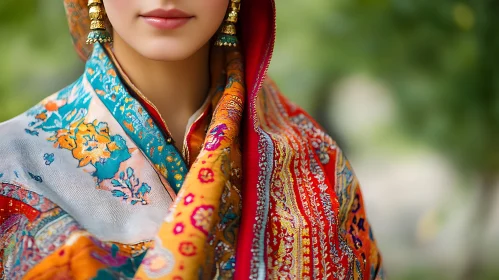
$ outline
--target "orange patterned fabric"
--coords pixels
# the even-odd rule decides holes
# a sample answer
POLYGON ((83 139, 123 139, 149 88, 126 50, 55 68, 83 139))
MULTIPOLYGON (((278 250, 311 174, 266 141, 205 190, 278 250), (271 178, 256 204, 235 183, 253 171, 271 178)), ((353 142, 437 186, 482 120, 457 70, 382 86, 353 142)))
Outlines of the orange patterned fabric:
POLYGON ((202 271, 206 279, 210 277, 212 272, 211 267, 205 267, 208 260, 223 266, 233 257, 235 250, 235 239, 238 230, 231 232, 223 219, 232 219, 222 214, 229 214, 236 217, 240 215, 241 155, 239 144, 240 124, 244 106, 244 89, 242 72, 241 55, 237 52, 230 52, 228 56, 228 76, 229 84, 221 97, 215 110, 209 131, 204 143, 204 147, 190 170, 183 187, 177 197, 175 204, 166 218, 158 234, 154 248, 149 250, 136 277, 140 279, 152 279, 163 275, 179 279, 188 279, 202 271), (222 246, 221 252, 215 253, 216 246, 222 246))

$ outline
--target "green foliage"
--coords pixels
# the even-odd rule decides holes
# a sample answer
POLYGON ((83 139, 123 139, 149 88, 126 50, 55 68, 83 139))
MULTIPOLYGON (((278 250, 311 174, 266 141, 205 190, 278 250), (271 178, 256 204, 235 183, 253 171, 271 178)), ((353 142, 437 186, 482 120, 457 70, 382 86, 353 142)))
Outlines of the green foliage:
POLYGON ((0 36, 2 40, 0 47, 0 100, 2 106, 0 113, 0 121, 10 118, 29 108, 42 98, 62 88, 81 74, 81 65, 72 49, 62 1, 26 0, 5 0, 0 2, 0 36))
POLYGON ((490 0, 461 1, 447 0, 438 1, 428 0, 411 1, 401 0, 315 0, 311 1, 278 2, 278 8, 281 12, 278 46, 285 51, 283 55, 291 58, 288 65, 276 66, 275 72, 282 71, 278 78, 283 84, 295 81, 293 86, 288 87, 299 103, 311 100, 302 93, 319 88, 323 88, 335 80, 353 73, 367 72, 383 81, 391 87, 399 106, 401 128, 411 135, 436 147, 447 154, 462 171, 490 173, 499 171, 498 127, 499 123, 499 75, 496 63, 499 53, 499 2, 490 0), (300 69, 293 71, 285 69, 297 69, 290 64, 301 65, 300 69))

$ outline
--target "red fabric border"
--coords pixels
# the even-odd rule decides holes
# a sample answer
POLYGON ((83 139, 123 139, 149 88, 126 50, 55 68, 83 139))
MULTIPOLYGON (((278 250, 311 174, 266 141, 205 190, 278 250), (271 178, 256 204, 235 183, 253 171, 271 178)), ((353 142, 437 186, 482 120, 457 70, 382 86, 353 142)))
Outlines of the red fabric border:
POLYGON ((245 74, 247 93, 246 107, 243 124, 242 146, 243 156, 243 184, 242 195, 243 207, 236 254, 236 266, 234 279, 249 279, 251 272, 251 264, 253 257, 252 247, 254 238, 253 228, 255 223, 257 204, 259 198, 257 192, 258 177, 260 168, 259 163, 260 156, 258 149, 260 138, 255 126, 257 115, 254 110, 258 92, 260 91, 272 55, 275 39, 275 5, 274 0, 254 0, 242 2, 240 31, 241 29, 241 43, 243 54, 245 58, 245 74))

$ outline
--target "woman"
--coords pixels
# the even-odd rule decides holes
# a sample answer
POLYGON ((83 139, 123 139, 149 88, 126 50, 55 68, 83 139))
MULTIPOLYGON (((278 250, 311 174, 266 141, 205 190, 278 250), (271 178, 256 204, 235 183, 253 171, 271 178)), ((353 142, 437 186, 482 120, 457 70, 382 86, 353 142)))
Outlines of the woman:
POLYGON ((5 279, 192 279, 198 278, 277 279, 382 279, 381 260, 366 217, 359 185, 348 162, 334 142, 305 112, 285 99, 266 75, 273 49, 275 33, 275 8, 273 0, 198 0, 179 1, 135 0, 64 0, 75 48, 87 64, 84 73, 76 82, 46 99, 25 113, 0 125, 0 181, 0 271, 5 279))

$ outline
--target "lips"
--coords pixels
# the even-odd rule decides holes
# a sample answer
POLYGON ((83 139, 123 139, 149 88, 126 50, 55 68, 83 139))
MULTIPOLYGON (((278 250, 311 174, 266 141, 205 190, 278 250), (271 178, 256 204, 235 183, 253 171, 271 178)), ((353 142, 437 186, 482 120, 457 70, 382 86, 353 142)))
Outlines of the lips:
POLYGON ((161 29, 175 29, 180 27, 184 25, 189 21, 195 17, 181 10, 175 9, 167 10, 161 9, 157 9, 140 15, 140 16, 145 22, 156 28, 161 29))

